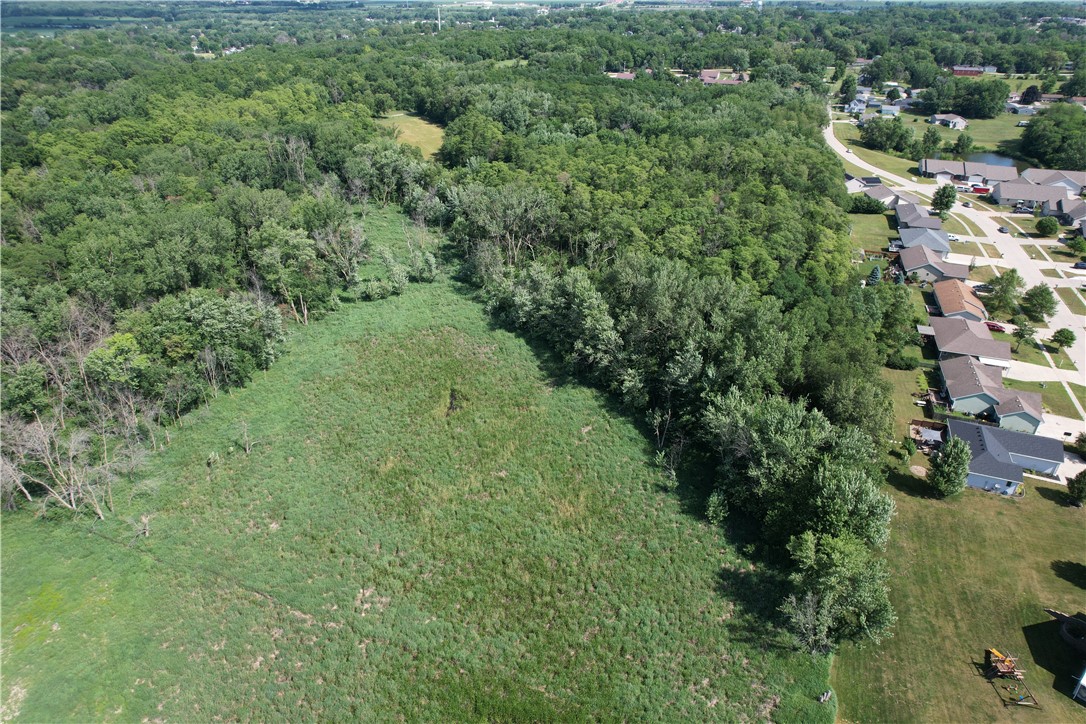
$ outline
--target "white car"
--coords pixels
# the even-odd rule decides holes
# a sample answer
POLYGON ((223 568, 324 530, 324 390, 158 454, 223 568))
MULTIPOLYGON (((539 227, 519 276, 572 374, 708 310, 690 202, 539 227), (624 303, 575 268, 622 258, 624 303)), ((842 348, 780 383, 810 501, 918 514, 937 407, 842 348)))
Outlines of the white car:
POLYGON ((948 240, 952 242, 956 242, 960 241, 960 238, 956 235, 952 234, 948 234, 947 236, 948 240))

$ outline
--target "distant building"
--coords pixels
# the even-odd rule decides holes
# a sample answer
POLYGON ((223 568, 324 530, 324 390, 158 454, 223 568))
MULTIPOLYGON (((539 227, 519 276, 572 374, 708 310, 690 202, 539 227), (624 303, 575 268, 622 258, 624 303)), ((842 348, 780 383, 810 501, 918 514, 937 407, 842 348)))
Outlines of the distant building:
POLYGON ((968 121, 964 118, 955 114, 934 114, 929 119, 929 123, 941 125, 949 128, 953 130, 965 130, 968 125, 968 121))

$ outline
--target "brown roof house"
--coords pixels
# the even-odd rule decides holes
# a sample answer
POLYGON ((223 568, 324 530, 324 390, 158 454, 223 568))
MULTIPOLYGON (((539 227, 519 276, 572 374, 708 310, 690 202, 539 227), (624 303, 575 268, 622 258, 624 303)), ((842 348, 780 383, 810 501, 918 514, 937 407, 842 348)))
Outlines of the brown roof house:
POLYGON ((952 410, 961 413, 984 416, 994 420, 1003 428, 1033 434, 1043 422, 1041 394, 1004 388, 1002 368, 983 364, 970 357, 956 357, 939 363, 944 385, 944 390, 952 410))
POLYGON ((903 272, 908 276, 916 275, 917 280, 932 282, 939 282, 945 279, 967 279, 970 268, 966 265, 950 263, 945 261, 945 254, 923 245, 918 245, 902 249, 898 260, 903 272))
POLYGON ((1009 367, 1011 356, 1011 347, 1009 343, 995 340, 984 323, 953 317, 929 317, 928 325, 918 326, 918 332, 933 337, 941 360, 962 356, 972 357, 984 364, 1005 368, 1009 367))
POLYGON ((983 303, 970 286, 956 279, 936 282, 933 286, 935 300, 943 316, 963 319, 973 321, 982 322, 988 320, 988 314, 983 303))

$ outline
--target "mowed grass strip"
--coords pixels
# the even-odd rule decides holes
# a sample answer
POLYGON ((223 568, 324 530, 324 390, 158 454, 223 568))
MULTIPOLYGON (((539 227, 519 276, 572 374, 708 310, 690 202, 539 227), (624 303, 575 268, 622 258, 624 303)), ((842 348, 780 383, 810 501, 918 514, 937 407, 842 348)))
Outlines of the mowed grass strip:
POLYGON ((1086 302, 1084 302, 1082 296, 1074 289, 1067 287, 1056 287, 1055 290, 1059 297, 1068 307, 1073 314, 1082 316, 1086 314, 1086 302))
POLYGON ((375 118, 377 126, 396 129, 400 132, 396 139, 401 143, 415 146, 420 149, 426 158, 433 158, 441 147, 443 140, 443 128, 439 125, 431 122, 416 114, 403 111, 392 111, 387 116, 375 118))
MULTIPOLYGON (((834 659, 833 680, 840 702, 839 719, 850 722, 1074 721, 1081 718, 1081 707, 1069 698, 1073 675, 1081 673, 1081 662, 1059 637, 1058 628, 1043 611, 1044 607, 1076 612, 1082 608, 1084 585, 1080 553, 1086 543, 1085 511, 1067 506, 1063 487, 1029 479, 1025 498, 1016 501, 970 489, 947 501, 927 497, 926 485, 903 470, 906 463, 893 458, 890 490, 898 507, 886 553, 891 570, 891 597, 899 618, 894 637, 879 647, 846 648, 834 659), (989 646, 1020 656, 1027 683, 1044 708, 1041 712, 1003 706, 998 693, 976 669, 989 646)), ((883 375, 893 383, 897 431, 918 413, 908 394, 916 387, 916 373, 886 370, 883 375)))
POLYGON ((29 513, 6 517, 2 528, 4 697, 32 721, 115 719, 378 720, 733 720, 831 721, 836 707, 816 703, 828 680, 828 662, 793 653, 766 620, 781 600, 781 579, 740 557, 720 530, 703 522, 693 482, 667 493, 642 430, 614 410, 610 399, 555 372, 518 336, 496 328, 480 305, 448 282, 411 286, 402 297, 354 305, 293 334, 287 355, 243 390, 221 396, 172 431, 173 442, 130 484, 117 487, 118 514, 104 523, 35 520, 29 513), (128 521, 151 514, 151 536, 136 538, 128 521), (256 444, 247 456, 241 444, 243 422, 256 444))

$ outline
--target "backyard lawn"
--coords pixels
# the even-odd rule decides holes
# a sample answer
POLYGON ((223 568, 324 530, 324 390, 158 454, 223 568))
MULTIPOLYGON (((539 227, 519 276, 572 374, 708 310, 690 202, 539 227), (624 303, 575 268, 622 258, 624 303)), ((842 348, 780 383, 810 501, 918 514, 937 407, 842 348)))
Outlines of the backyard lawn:
MULTIPOLYGON (((844 648, 834 660, 833 683, 839 699, 839 720, 850 722, 952 722, 997 721, 1061 722, 1082 719, 1082 708, 1068 698, 1072 675, 1081 672, 1081 665, 1058 635, 1058 628, 1042 610, 1045 606, 1074 613, 1081 609, 1085 584, 1081 561, 1071 560, 1086 544, 1085 511, 1067 506, 1061 486, 1030 481, 1024 498, 1013 500, 969 489, 949 500, 929 498, 926 485, 906 471, 923 456, 906 461, 891 455, 889 489, 898 508, 886 554, 891 571, 891 598, 899 619, 893 637, 878 647, 844 648), (978 672, 985 648, 994 646, 1021 657, 1027 683, 1044 708, 1039 712, 1003 707, 999 691, 978 672)), ((895 412, 895 435, 901 437, 909 420, 919 416, 910 394, 918 389, 916 372, 883 371, 891 383, 895 412)))
POLYGON ((1058 382, 1041 382, 1004 379, 1004 387, 1021 391, 1040 393, 1044 409, 1052 414, 1065 417, 1083 419, 1076 409, 1063 385, 1058 382))
POLYGON ((378 126, 398 129, 399 133, 397 140, 402 143, 418 147, 426 158, 433 158, 441 146, 443 139, 443 128, 413 113, 401 111, 393 111, 387 116, 375 120, 378 126))
POLYGON ((891 211, 884 214, 849 214, 851 229, 851 238, 854 246, 867 252, 885 252, 890 240, 898 237, 897 231, 891 226, 893 217, 891 211))
MULTIPOLYGON (((965 132, 973 138, 975 147, 998 152, 1014 152, 1025 128, 1016 126, 1019 121, 1029 119, 1015 114, 1003 113, 992 119, 971 119, 965 132)), ((914 127, 918 136, 927 129, 926 117, 915 114, 905 114, 904 119, 908 125, 914 127), (920 118, 919 123, 913 124, 912 118, 920 118)), ((944 141, 955 142, 962 132, 936 125, 935 127, 944 141)))

